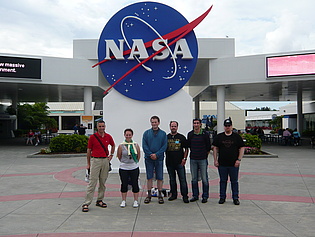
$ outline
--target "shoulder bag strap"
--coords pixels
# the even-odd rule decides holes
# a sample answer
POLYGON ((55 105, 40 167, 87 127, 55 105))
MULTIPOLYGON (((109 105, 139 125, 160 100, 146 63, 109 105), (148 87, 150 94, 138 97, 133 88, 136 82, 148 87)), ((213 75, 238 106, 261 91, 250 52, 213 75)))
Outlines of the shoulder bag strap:
POLYGON ((106 155, 107 157, 108 155, 107 150, 106 149, 102 142, 96 134, 93 134, 100 144, 104 150, 106 155))

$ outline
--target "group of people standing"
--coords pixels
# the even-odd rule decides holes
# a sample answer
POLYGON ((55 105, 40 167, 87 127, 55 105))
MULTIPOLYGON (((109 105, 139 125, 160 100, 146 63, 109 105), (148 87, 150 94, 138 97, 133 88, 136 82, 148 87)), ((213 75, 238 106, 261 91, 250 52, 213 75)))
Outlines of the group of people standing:
MULTIPOLYGON (((224 131, 216 136, 211 144, 209 133, 202 129, 201 119, 193 119, 193 130, 188 133, 187 138, 178 132, 178 121, 171 121, 169 124, 170 130, 169 134, 159 128, 160 120, 158 116, 153 116, 150 118, 151 128, 143 132, 142 143, 146 171, 147 185, 147 195, 143 202, 148 205, 152 200, 151 190, 153 186, 153 180, 157 179, 158 197, 158 203, 163 205, 164 201, 162 192, 163 182, 163 175, 164 155, 166 158, 166 165, 170 181, 170 195, 168 199, 170 201, 177 199, 178 195, 176 177, 176 172, 179 180, 181 196, 184 203, 194 202, 199 200, 199 189, 198 182, 201 178, 202 184, 202 188, 201 203, 207 203, 209 196, 208 161, 208 156, 213 145, 214 164, 218 169, 220 180, 220 197, 219 204, 223 204, 226 199, 226 192, 228 177, 230 177, 232 192, 233 204, 239 205, 238 175, 240 163, 244 153, 245 146, 241 137, 237 134, 232 132, 232 120, 228 119, 224 121, 224 131), (188 196, 188 188, 185 167, 189 153, 190 164, 192 195, 190 200, 188 196)), ((111 135, 105 132, 105 122, 100 120, 97 124, 97 132, 91 136, 88 143, 87 156, 87 168, 90 169, 90 180, 87 188, 86 197, 82 207, 82 212, 88 212, 92 201, 97 182, 99 180, 99 186, 96 206, 106 208, 107 204, 103 202, 105 189, 105 183, 108 176, 111 161, 114 155, 115 149, 115 143, 111 135), (109 144, 112 148, 108 150, 109 144)), ((120 161, 119 173, 121 181, 121 189, 122 201, 119 207, 125 207, 128 188, 128 184, 131 184, 134 197, 133 208, 139 207, 139 186, 138 182, 139 174, 140 148, 138 144, 132 140, 133 134, 133 129, 125 129, 124 134, 125 140, 118 146, 117 153, 117 157, 120 161)))

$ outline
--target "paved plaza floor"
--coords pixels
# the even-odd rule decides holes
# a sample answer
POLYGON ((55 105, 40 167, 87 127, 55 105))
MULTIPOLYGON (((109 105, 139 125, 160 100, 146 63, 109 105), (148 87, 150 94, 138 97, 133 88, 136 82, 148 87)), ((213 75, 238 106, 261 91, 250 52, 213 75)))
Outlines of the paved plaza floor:
MULTIPOLYGON (((106 186, 105 201, 109 207, 103 209, 95 206, 94 201, 87 213, 81 212, 81 206, 84 199, 86 187, 84 176, 86 161, 86 157, 56 158, 25 158, 30 154, 34 153, 44 146, 27 146, 23 143, 0 141, 0 236, 36 237, 87 236, 130 236, 134 237, 151 236, 193 236, 200 237, 265 236, 302 237, 315 235, 315 149, 311 149, 310 146, 290 147, 275 145, 263 145, 263 150, 278 154, 278 158, 244 158, 241 164, 240 175, 240 206, 235 206, 230 198, 222 205, 218 204, 218 177, 217 170, 213 165, 213 158, 209 155, 210 199, 205 204, 200 201, 186 204, 179 198, 173 201, 165 199, 165 203, 160 205, 155 197, 150 204, 143 204, 146 190, 141 189, 140 208, 132 208, 132 194, 128 193, 127 204, 126 208, 120 208, 120 181, 117 173, 110 173, 106 186)), ((164 187, 169 188, 168 175, 164 174, 164 187)), ((145 174, 141 174, 141 185, 145 187, 145 174)), ((186 174, 191 192, 190 174, 186 174)))

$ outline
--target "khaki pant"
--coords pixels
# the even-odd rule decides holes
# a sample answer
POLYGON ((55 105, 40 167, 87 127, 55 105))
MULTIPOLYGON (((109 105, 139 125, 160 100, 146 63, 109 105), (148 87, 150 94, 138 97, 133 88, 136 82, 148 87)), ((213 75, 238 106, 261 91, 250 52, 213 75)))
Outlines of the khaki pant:
POLYGON ((109 159, 107 158, 91 158, 91 162, 90 179, 89 183, 87 187, 86 196, 83 205, 90 205, 92 202, 94 196, 94 192, 97 184, 97 181, 99 181, 98 195, 97 200, 103 200, 106 187, 105 188, 105 183, 107 179, 109 170, 109 159))

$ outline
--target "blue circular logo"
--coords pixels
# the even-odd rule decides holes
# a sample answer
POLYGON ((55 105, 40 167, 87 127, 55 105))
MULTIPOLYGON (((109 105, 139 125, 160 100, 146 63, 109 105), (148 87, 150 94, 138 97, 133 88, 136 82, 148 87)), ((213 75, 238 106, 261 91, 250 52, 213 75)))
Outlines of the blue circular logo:
POLYGON ((98 60, 103 74, 106 79, 117 91, 126 96, 133 99, 143 101, 153 101, 162 99, 172 95, 182 88, 188 81, 194 71, 198 57, 198 46, 196 37, 192 29, 188 32, 187 30, 188 22, 178 11, 164 4, 153 2, 140 2, 128 6, 122 9, 118 12, 108 21, 101 34, 98 46, 98 60))

